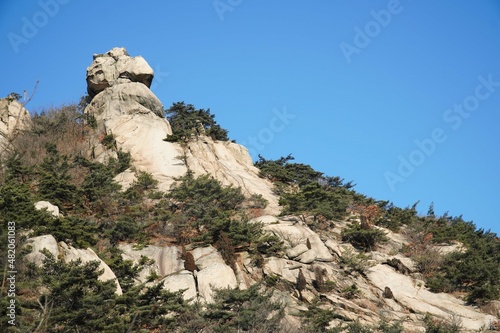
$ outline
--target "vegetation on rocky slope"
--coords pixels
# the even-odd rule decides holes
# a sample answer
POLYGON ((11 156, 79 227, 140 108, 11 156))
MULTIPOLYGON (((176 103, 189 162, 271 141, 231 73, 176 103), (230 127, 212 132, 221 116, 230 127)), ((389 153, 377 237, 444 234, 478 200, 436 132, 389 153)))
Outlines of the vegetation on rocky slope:
MULTIPOLYGON (((116 154, 102 163, 95 161, 86 138, 95 134, 92 124, 83 115, 81 106, 70 105, 44 111, 33 118, 33 129, 17 137, 13 143, 17 151, 0 167, 0 238, 7 239, 7 222, 16 221, 18 237, 18 325, 13 332, 276 332, 283 328, 284 306, 273 297, 273 289, 304 290, 303 282, 283 287, 272 276, 246 290, 221 290, 216 294, 214 303, 206 306, 185 301, 180 293, 170 293, 158 285, 134 284, 139 267, 122 259, 117 245, 121 242, 131 242, 141 246, 160 240, 183 247, 210 244, 217 248, 229 266, 234 268, 237 252, 247 251, 258 268, 265 256, 278 255, 284 250, 278 237, 265 232, 260 223, 248 223, 266 203, 256 198, 245 198, 238 187, 225 187, 209 175, 196 177, 190 172, 179 178, 169 193, 158 192, 155 179, 148 173, 136 172, 136 181, 124 192, 113 178, 131 165, 130 155, 118 150, 109 138, 101 137, 116 154), (20 246, 27 233, 31 235, 51 234, 77 248, 93 247, 114 271, 124 291, 123 295, 115 295, 114 282, 98 282, 99 273, 97 263, 63 263, 48 255, 43 270, 21 260, 27 251, 20 246), (62 216, 56 218, 34 208, 34 202, 47 199, 61 208, 62 216)), ((285 215, 296 215, 320 234, 329 234, 339 220, 349 221, 349 227, 343 231, 342 240, 367 253, 386 242, 386 235, 379 227, 405 233, 410 243, 400 251, 414 260, 428 287, 435 291, 464 294, 469 304, 484 305, 500 297, 500 241, 494 233, 476 229, 475 225, 459 217, 435 216, 432 206, 424 217, 417 213, 416 206, 403 208, 356 193, 353 182, 345 182, 342 178, 327 176, 308 165, 293 162, 293 156, 289 155, 276 160, 261 158, 255 163, 263 176, 273 182, 285 215), (463 244, 463 250, 444 255, 436 252, 435 245, 444 244, 463 244)), ((304 332, 404 332, 399 322, 385 323, 370 327, 352 321, 341 327, 330 327, 330 321, 339 317, 334 310, 327 310, 318 299, 300 318, 304 332)), ((227 132, 219 127, 210 113, 180 102, 170 108, 170 118, 175 137, 170 137, 170 141, 186 140, 201 122, 206 134, 218 140, 227 140, 227 132)), ((427 332, 459 332, 459 327, 436 321, 429 317, 426 321, 427 332)), ((341 264, 362 275, 365 261, 359 256, 345 257, 341 264)), ((5 276, 4 272, 0 303, 0 327, 7 327, 5 276)), ((322 273, 317 271, 316 289, 324 291, 336 287, 321 279, 322 273)), ((354 284, 343 291, 355 295, 357 290, 354 284)), ((0 257, 0 267, 7 267, 7 257, 0 257)), ((0 241, 0 253, 6 253, 7 244, 0 241)))

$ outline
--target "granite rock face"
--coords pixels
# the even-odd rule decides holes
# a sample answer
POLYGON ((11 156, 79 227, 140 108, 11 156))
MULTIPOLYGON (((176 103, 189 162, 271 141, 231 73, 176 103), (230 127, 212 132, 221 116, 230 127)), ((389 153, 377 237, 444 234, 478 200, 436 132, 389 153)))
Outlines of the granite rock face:
MULTIPOLYGON (((87 70, 87 87, 92 100, 84 111, 95 118, 97 123, 97 130, 101 132, 101 136, 112 134, 116 142, 116 149, 131 153, 133 167, 137 170, 150 173, 159 183, 158 188, 163 191, 168 191, 176 178, 185 175, 189 168, 196 176, 209 174, 226 186, 240 187, 245 195, 260 194, 269 202, 266 212, 273 215, 279 212, 278 198, 272 191, 273 185, 267 180, 260 178, 247 149, 239 144, 227 141, 218 141, 206 136, 201 136, 183 146, 181 144, 163 141, 172 131, 169 122, 165 119, 163 105, 149 88, 154 74, 147 62, 141 57, 130 57, 124 48, 115 48, 106 53, 94 56, 94 60, 87 70)), ((133 182, 134 178, 127 172, 116 178, 125 189, 133 182)))
POLYGON ((154 75, 153 69, 149 65, 142 56, 130 57, 125 48, 114 48, 103 54, 94 54, 92 63, 87 69, 87 84, 89 96, 93 97, 107 88, 122 83, 138 82, 150 88, 154 75))
POLYGON ((40 236, 34 237, 27 239, 24 246, 28 246, 31 248, 31 252, 26 255, 25 259, 39 266, 43 266, 43 262, 46 257, 41 251, 49 251, 56 260, 62 260, 67 263, 73 261, 80 260, 84 263, 95 261, 99 262, 98 270, 103 270, 103 273, 97 278, 101 281, 113 280, 116 284, 116 293, 121 296, 122 292, 122 289, 116 276, 110 268, 91 248, 83 249, 78 249, 63 242, 57 242, 55 238, 51 235, 44 235, 40 236))
POLYGON ((32 123, 28 110, 26 110, 22 104, 13 98, 9 97, 0 99, 0 160, 8 156, 3 155, 11 150, 10 143, 21 131, 29 129, 31 127, 32 123))

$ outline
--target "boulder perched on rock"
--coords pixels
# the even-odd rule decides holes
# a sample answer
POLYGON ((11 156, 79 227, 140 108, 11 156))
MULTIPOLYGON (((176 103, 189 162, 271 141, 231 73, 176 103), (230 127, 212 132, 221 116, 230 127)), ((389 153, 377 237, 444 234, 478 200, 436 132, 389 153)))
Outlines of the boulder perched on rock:
MULTIPOLYGON (((259 171, 254 165, 246 148, 230 141, 219 141, 203 135, 183 145, 176 143, 163 141, 168 135, 173 134, 170 124, 165 118, 162 104, 149 88, 154 73, 142 57, 130 57, 124 48, 115 48, 104 54, 95 55, 93 62, 87 70, 87 87, 92 100, 85 110, 86 114, 95 118, 100 137, 111 134, 116 142, 116 149, 130 153, 134 168, 138 171, 148 172, 159 182, 158 187, 161 191, 168 191, 177 178, 186 174, 188 168, 197 176, 209 174, 226 186, 230 185, 242 188, 243 194, 249 197, 253 194, 259 194, 269 202, 266 212, 272 214, 279 213, 278 197, 273 193, 273 186, 271 182, 259 177, 259 171)), ((96 147, 93 151, 103 156, 96 156, 97 160, 106 161, 106 155, 99 141, 91 143, 96 147)), ((115 178, 126 188, 130 185, 130 172, 127 176, 115 178)))
POLYGON ((153 69, 149 65, 142 56, 130 57, 125 48, 114 48, 103 54, 94 54, 93 61, 91 65, 87 68, 87 86, 89 95, 93 97, 102 91, 109 87, 122 83, 138 82, 150 88, 154 75, 153 69))

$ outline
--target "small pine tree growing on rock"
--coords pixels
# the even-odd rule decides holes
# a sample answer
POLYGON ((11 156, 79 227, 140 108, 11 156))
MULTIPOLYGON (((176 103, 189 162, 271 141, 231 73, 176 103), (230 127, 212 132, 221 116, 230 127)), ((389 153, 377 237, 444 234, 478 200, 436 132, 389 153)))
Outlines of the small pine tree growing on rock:
POLYGON ((299 269, 299 273, 297 279, 296 287, 299 292, 300 299, 302 300, 302 291, 306 288, 307 282, 304 275, 301 269, 299 269))
POLYGON ((193 272, 196 270, 196 266, 193 254, 190 252, 186 252, 185 255, 185 259, 184 266, 186 270, 193 272))

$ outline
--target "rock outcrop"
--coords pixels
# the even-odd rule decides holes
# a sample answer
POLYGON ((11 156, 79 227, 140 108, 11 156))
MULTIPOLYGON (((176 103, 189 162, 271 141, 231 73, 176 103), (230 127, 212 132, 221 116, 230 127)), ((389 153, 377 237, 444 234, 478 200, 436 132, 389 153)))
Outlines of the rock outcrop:
POLYGON ((154 72, 147 62, 140 56, 134 57, 130 57, 124 48, 114 48, 104 54, 94 54, 93 59, 93 63, 87 69, 87 84, 89 96, 92 97, 109 87, 123 83, 139 82, 150 88, 153 78, 154 72))
POLYGON ((45 201, 39 201, 35 203, 35 208, 38 210, 45 210, 54 217, 56 218, 60 216, 59 207, 50 203, 51 202, 45 201))
POLYGON ((77 249, 63 242, 58 243, 52 235, 43 235, 27 239, 24 246, 30 246, 32 251, 24 257, 27 261, 32 262, 41 267, 46 256, 40 251, 47 250, 57 260, 61 259, 68 262, 80 260, 84 263, 92 261, 98 261, 99 265, 98 269, 104 271, 99 277, 99 281, 106 281, 111 280, 115 281, 117 287, 116 292, 118 295, 122 295, 122 290, 118 280, 115 274, 105 262, 97 256, 97 255, 91 248, 83 249, 77 249))
POLYGON ((163 247, 159 246, 149 245, 141 249, 136 249, 130 244, 122 244, 118 246, 122 253, 122 258, 125 260, 131 260, 135 265, 139 265, 143 257, 147 258, 151 261, 150 263, 142 264, 143 267, 137 278, 138 282, 142 283, 146 282, 151 274, 155 274, 160 277, 164 277, 170 275, 180 272, 184 270, 184 260, 181 259, 181 253, 177 246, 167 246, 163 247))
POLYGON ((392 268, 386 265, 376 265, 368 270, 367 276, 370 282, 379 289, 381 293, 387 289, 391 290, 391 295, 395 302, 389 301, 385 302, 392 311, 400 312, 402 308, 404 309, 410 309, 414 312, 423 314, 428 313, 436 317, 448 319, 454 316, 460 319, 462 325, 468 329, 478 330, 485 327, 488 327, 490 323, 496 320, 496 317, 477 312, 471 307, 465 306, 464 302, 446 293, 433 293, 429 291, 424 287, 422 282, 419 283, 410 277, 399 273, 392 268))
POLYGON ((229 288, 236 288, 238 285, 236 276, 234 272, 224 261, 221 255, 215 248, 211 246, 195 249, 191 252, 193 256, 196 268, 193 273, 184 269, 184 260, 181 259, 182 255, 178 247, 174 246, 165 246, 165 247, 149 245, 141 249, 136 249, 130 244, 121 244, 119 247, 122 252, 122 258, 125 260, 131 260, 135 265, 139 265, 146 257, 149 261, 142 264, 142 268, 138 275, 137 280, 138 283, 145 283, 152 274, 158 276, 164 283, 164 288, 173 291, 185 290, 183 295, 186 300, 191 300, 209 303, 213 302, 213 294, 216 289, 229 288))
MULTIPOLYGON (((428 314, 439 320, 460 322, 463 332, 474 332, 497 325, 500 314, 500 302, 494 303, 486 313, 449 294, 432 292, 427 288, 415 262, 400 250, 410 242, 405 233, 396 233, 380 227, 374 226, 384 232, 388 240, 374 251, 361 253, 349 243, 342 242, 342 234, 357 218, 353 220, 334 221, 328 230, 310 228, 310 217, 280 216, 277 198, 273 193, 271 183, 260 178, 245 147, 231 142, 217 141, 202 135, 183 145, 162 140, 173 131, 164 116, 162 103, 149 89, 154 73, 142 57, 131 58, 124 49, 115 48, 104 54, 94 56, 94 61, 87 71, 88 90, 92 99, 85 112, 96 119, 98 136, 112 135, 116 143, 114 150, 102 147, 95 150, 97 159, 111 155, 121 149, 131 154, 133 167, 115 178, 126 187, 134 181, 134 170, 149 172, 159 182, 159 190, 168 191, 176 178, 191 170, 197 175, 210 174, 224 184, 241 187, 245 195, 260 194, 270 202, 266 215, 254 218, 248 223, 262 223, 265 231, 274 234, 283 242, 284 252, 265 257, 240 251, 229 259, 212 246, 196 247, 195 243, 182 247, 174 245, 176 240, 151 239, 154 244, 138 248, 133 244, 123 243, 118 246, 122 253, 122 259, 131 261, 141 268, 135 282, 148 285, 163 283, 165 290, 182 291, 184 299, 194 302, 212 303, 216 289, 235 288, 243 289, 260 282, 273 291, 273 298, 286 305, 287 321, 299 324, 296 315, 302 315, 308 305, 320 301, 322 308, 336 314, 329 326, 346 328, 347 324, 358 321, 363 325, 377 326, 382 321, 402 323, 405 332, 425 332, 424 317, 428 314)), ((48 235, 28 238, 27 243, 32 249, 25 259, 42 266, 45 256, 41 251, 45 249, 66 262, 79 259, 85 262, 97 260, 104 272, 98 279, 117 281, 117 294, 122 291, 114 273, 91 249, 77 249, 48 235)), ((7 138, 28 123, 19 104, 5 113, 0 102, 1 114, 0 131, 7 138), (10 113, 20 115, 17 119, 10 113)), ((436 246, 437 252, 444 253, 463 250, 461 243, 451 246, 436 246)), ((46 202, 37 202, 37 209, 47 209, 54 217, 58 216, 57 208, 46 202)), ((147 199, 150 204, 156 199, 147 199)))
MULTIPOLYGON (((279 212, 278 200, 272 189, 272 183, 258 176, 258 169, 254 167, 247 148, 232 142, 215 141, 208 137, 202 136, 184 146, 176 143, 162 141, 173 131, 165 118, 162 104, 149 88, 154 73, 142 57, 130 58, 124 48, 115 48, 106 53, 94 56, 94 60, 87 70, 87 81, 89 93, 92 99, 85 112, 97 119, 98 129, 105 135, 112 135, 116 141, 117 148, 130 153, 133 160, 133 165, 137 170, 151 173, 159 182, 159 189, 164 191, 168 190, 176 178, 185 174, 189 168, 196 175, 210 174, 227 186, 231 185, 242 188, 244 195, 261 194, 269 203, 267 212, 274 214, 279 212)), ((126 188, 133 180, 129 172, 115 178, 126 188)))
POLYGON ((29 112, 24 107, 24 106, 12 97, 8 97, 0 99, 0 159, 4 158, 3 154, 10 150, 10 143, 19 132, 28 129, 32 124, 29 112))

